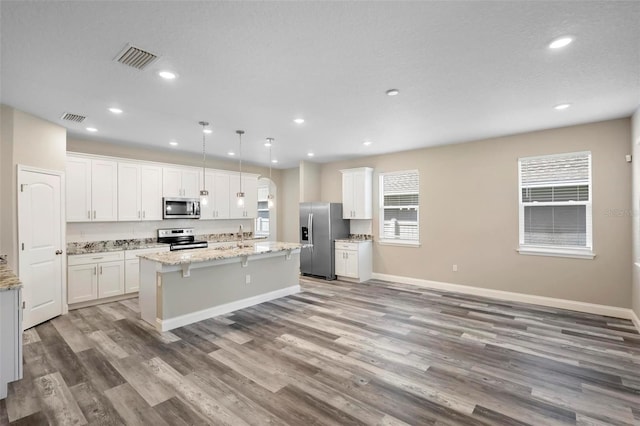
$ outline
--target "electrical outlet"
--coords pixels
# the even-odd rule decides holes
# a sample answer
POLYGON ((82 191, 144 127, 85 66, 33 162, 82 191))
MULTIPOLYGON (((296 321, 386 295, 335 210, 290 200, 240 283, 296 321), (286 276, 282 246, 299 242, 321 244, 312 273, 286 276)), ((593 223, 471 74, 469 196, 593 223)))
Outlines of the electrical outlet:
POLYGON ((251 282, 251 275, 249 274, 247 274, 245 278, 245 282, 246 284, 250 284, 251 282))
POLYGON ((458 272, 458 266, 457 264, 453 264, 452 267, 452 271, 454 272, 458 272))

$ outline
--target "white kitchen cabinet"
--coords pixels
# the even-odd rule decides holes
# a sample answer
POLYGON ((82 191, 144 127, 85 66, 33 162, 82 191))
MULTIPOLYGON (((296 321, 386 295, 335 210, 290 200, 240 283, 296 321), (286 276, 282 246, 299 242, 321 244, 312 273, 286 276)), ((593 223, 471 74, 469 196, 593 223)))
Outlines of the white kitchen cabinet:
POLYGON ((255 175, 242 174, 242 190, 245 194, 244 206, 237 206, 237 194, 240 190, 240 178, 239 174, 231 174, 230 177, 230 218, 235 219, 240 219, 253 218, 257 217, 257 205, 258 197, 257 193, 258 187, 258 177, 255 175))
POLYGON ((206 188, 209 192, 209 201, 207 205, 201 205, 201 220, 206 219, 228 219, 230 212, 230 174, 224 172, 212 171, 205 173, 205 180, 206 188))
POLYGON ((70 305, 77 303, 100 299, 124 294, 124 272, 125 268, 123 251, 98 253, 83 255, 72 255, 68 256, 67 298, 70 305))
POLYGON ((67 296, 68 300, 68 304, 71 304, 88 301, 97 299, 98 295, 97 284, 97 263, 91 263, 91 264, 68 266, 67 286, 68 292, 67 296))
POLYGON ((163 167, 163 197, 177 197, 198 198, 201 184, 201 173, 198 169, 188 168, 177 168, 163 167))
POLYGON ((133 293, 139 291, 139 260, 138 255, 152 253, 156 253, 169 251, 169 247, 155 247, 155 248, 131 250, 126 250, 125 253, 125 294, 133 293))
POLYGON ((134 221, 141 220, 141 204, 140 181, 140 166, 133 163, 126 163, 118 162, 118 221, 134 221))
POLYGON ((66 169, 66 212, 67 222, 110 221, 116 221, 118 217, 118 166, 116 161, 89 158, 80 156, 67 156, 66 169))
POLYGON ((134 163, 118 162, 118 221, 162 220, 162 168, 156 166, 144 165, 134 163))
POLYGON ((373 168, 363 167, 361 168, 341 170, 342 174, 342 190, 343 212, 343 218, 348 219, 372 219, 372 188, 373 168))
POLYGON ((66 161, 66 218, 67 222, 79 222, 90 221, 92 218, 91 209, 91 160, 86 158, 67 156, 66 161))
POLYGON ((22 296, 20 286, 9 290, 0 291, 0 399, 6 398, 7 394, 7 384, 23 378, 22 350, 22 296))
POLYGON ((335 274, 340 277, 354 280, 358 282, 362 282, 371 279, 372 271, 372 242, 368 240, 353 242, 344 242, 336 241, 335 246, 335 274))
POLYGON ((113 296, 124 294, 124 261, 115 261, 113 262, 103 262, 98 264, 98 298, 112 297, 113 296))
POLYGON ((140 170, 140 187, 142 220, 162 220, 163 209, 162 204, 162 168, 157 166, 141 165, 140 170))

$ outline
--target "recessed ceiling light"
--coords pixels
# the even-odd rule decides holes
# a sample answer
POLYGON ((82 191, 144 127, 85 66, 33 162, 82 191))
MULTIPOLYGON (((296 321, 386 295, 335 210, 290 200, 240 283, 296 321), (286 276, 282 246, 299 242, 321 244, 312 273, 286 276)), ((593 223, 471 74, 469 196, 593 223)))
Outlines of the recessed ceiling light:
POLYGON ((97 128, 91 127, 87 127, 86 130, 90 132, 97 132, 97 128))
POLYGON ((558 38, 551 42, 548 47, 551 49, 558 49, 566 46, 572 42, 573 38, 568 36, 565 36, 558 38))
POLYGON ((372 144, 372 141, 366 140, 362 143, 364 144, 362 145, 369 146, 372 144))
POLYGON ((306 121, 302 118, 297 118, 293 120, 296 124, 302 124, 306 121))
POLYGON ((109 111, 115 114, 120 114, 124 111, 123 110, 118 108, 113 107, 108 109, 109 111))
POLYGON ((554 105, 554 109, 559 110, 564 110, 570 107, 572 105, 568 103, 564 103, 566 104, 559 104, 555 106, 554 105))
POLYGON ((171 141, 168 143, 172 146, 177 146, 178 144, 178 142, 176 141, 171 141))
POLYGON ((203 129, 203 133, 207 134, 211 134, 212 132, 212 130, 210 129, 203 129))
POLYGON ((229 151, 228 154, 230 156, 234 156, 235 154, 235 152, 231 151, 229 151))
POLYGON ((399 94, 399 90, 397 89, 390 89, 386 91, 386 94, 389 96, 395 96, 399 94))
POLYGON ((159 74, 158 75, 164 79, 171 80, 175 79, 178 76, 174 73, 169 71, 161 71, 157 73, 159 74))
POLYGON ((315 154, 312 152, 308 152, 310 153, 307 153, 308 158, 309 157, 313 157, 315 154))
POLYGON ((273 164, 278 163, 278 160, 276 159, 272 159, 272 163, 275 163, 273 164))

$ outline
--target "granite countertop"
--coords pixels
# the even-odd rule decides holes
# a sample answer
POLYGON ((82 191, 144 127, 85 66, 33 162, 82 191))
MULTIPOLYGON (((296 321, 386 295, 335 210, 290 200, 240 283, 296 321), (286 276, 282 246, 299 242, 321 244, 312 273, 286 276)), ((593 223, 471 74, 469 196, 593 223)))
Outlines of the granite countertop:
POLYGON ((0 259, 0 291, 6 291, 11 290, 22 287, 22 284, 18 278, 14 273, 7 265, 5 259, 0 259))
POLYGON ((67 244, 67 254, 70 255, 86 254, 117 251, 141 249, 160 247, 165 247, 169 246, 168 244, 160 243, 159 244, 155 238, 148 238, 144 239, 116 240, 110 240, 86 242, 73 242, 67 244))
POLYGON ((243 248, 239 248, 234 245, 214 248, 208 248, 169 252, 157 253, 142 255, 138 257, 161 263, 164 265, 179 265, 217 260, 262 254, 266 253, 293 250, 301 248, 301 245, 297 243, 275 242, 256 242, 247 244, 243 248))
POLYGON ((373 237, 372 235, 364 234, 350 234, 347 238, 337 239, 334 241, 338 242, 342 242, 359 243, 369 241, 373 241, 373 237))
MULTIPOLYGON (((170 244, 158 243, 156 238, 145 238, 143 239, 111 240, 84 242, 72 242, 67 244, 67 254, 71 255, 88 254, 117 251, 143 249, 161 247, 168 247, 170 244)), ((196 236, 196 240, 204 240, 213 243, 238 241, 237 234, 231 233, 225 233, 223 234, 205 234, 196 236)), ((262 236, 253 236, 250 231, 245 234, 245 241, 266 238, 262 236)))

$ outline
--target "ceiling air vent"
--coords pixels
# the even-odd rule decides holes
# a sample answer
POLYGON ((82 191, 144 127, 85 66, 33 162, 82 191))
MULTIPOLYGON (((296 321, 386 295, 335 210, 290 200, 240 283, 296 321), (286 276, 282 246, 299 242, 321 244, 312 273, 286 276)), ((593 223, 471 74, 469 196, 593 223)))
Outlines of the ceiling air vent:
POLYGON ((146 68, 150 64, 154 62, 158 57, 158 56, 152 53, 138 48, 129 44, 116 56, 115 60, 120 63, 137 69, 142 70, 146 68))
POLYGON ((75 122, 80 123, 84 121, 86 117, 82 115, 69 113, 64 113, 61 117, 62 120, 72 121, 75 122))

